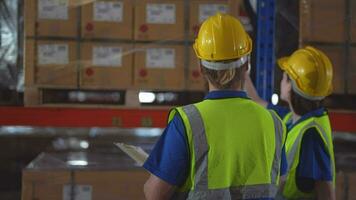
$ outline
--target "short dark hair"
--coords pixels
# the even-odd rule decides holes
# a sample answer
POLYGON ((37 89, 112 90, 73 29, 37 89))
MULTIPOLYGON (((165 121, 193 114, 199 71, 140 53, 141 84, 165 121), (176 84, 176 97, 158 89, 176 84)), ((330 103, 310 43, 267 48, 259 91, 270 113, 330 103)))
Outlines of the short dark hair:
POLYGON ((301 116, 306 114, 323 106, 323 100, 310 100, 305 98, 298 94, 292 89, 290 94, 291 99, 291 103, 293 110, 297 115, 301 116))
POLYGON ((214 70, 208 69, 203 66, 202 67, 202 72, 204 75, 216 88, 221 89, 233 89, 239 82, 243 87, 244 77, 244 70, 246 70, 249 63, 245 63, 244 65, 238 68, 223 70, 214 70))

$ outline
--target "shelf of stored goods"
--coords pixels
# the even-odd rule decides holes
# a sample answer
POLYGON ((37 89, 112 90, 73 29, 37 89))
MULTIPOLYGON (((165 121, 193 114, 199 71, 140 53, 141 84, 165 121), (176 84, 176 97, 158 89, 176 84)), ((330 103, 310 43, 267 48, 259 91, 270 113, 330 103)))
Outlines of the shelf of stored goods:
MULTIPOLYGON (((29 126, 52 127, 110 127, 133 128, 143 127, 164 128, 167 121, 167 116, 169 111, 169 107, 155 108, 121 108, 117 109, 113 108, 38 108, 16 107, 0 107, 0 126, 29 126)), ((329 111, 332 128, 334 131, 341 132, 351 132, 356 133, 356 112, 336 110, 329 111)))

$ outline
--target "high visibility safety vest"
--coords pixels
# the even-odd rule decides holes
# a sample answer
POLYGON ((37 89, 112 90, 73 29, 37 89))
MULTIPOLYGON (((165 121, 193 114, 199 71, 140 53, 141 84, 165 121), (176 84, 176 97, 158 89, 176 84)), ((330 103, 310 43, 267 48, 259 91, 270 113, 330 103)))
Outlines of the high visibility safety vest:
POLYGON ((281 119, 273 111, 269 111, 249 99, 239 98, 228 98, 224 99, 208 99, 199 103, 173 109, 170 113, 170 121, 178 111, 184 123, 186 130, 186 137, 189 145, 190 159, 190 167, 188 177, 184 185, 180 187, 172 199, 209 199, 213 200, 222 199, 240 199, 263 198, 273 198, 276 194, 278 190, 282 146, 285 140, 286 130, 281 119))
MULTIPOLYGON (((288 164, 288 172, 285 184, 283 190, 283 194, 284 198, 289 199, 315 199, 315 192, 305 193, 299 190, 296 183, 296 173, 297 169, 300 159, 300 155, 301 145, 302 139, 307 129, 311 128, 315 128, 319 134, 321 138, 324 143, 325 147, 329 154, 332 168, 333 178, 333 184, 335 187, 335 164, 333 147, 332 138, 332 133, 329 118, 326 111, 323 116, 319 117, 311 117, 299 123, 292 128, 288 133, 285 146, 288 164)), ((283 120, 284 123, 287 124, 293 114, 289 113, 283 120)))

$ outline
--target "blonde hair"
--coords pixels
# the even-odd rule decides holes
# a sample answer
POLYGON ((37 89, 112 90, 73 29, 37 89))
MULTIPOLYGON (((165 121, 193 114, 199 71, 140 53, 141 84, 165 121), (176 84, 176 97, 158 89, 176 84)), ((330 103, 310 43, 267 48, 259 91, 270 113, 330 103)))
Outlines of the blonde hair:
POLYGON ((245 69, 247 65, 247 63, 242 66, 238 68, 229 69, 225 70, 214 70, 208 69, 203 66, 202 65, 203 73, 206 77, 214 86, 215 87, 219 89, 233 89, 239 85, 243 86, 244 80, 243 72, 245 69))

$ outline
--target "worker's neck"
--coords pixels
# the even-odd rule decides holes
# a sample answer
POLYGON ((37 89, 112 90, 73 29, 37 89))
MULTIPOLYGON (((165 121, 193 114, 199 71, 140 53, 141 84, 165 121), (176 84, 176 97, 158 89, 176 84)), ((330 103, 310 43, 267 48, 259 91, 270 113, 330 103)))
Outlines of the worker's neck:
MULTIPOLYGON (((245 89, 240 85, 242 84, 237 84, 237 85, 228 89, 223 89, 226 90, 233 90, 238 91, 242 91, 245 89)), ((223 90, 216 87, 212 84, 209 82, 209 92, 214 91, 223 90)))
POLYGON ((290 101, 289 103, 289 107, 292 112, 292 122, 293 124, 297 122, 301 117, 301 116, 295 113, 293 107, 293 105, 292 107, 290 101))

